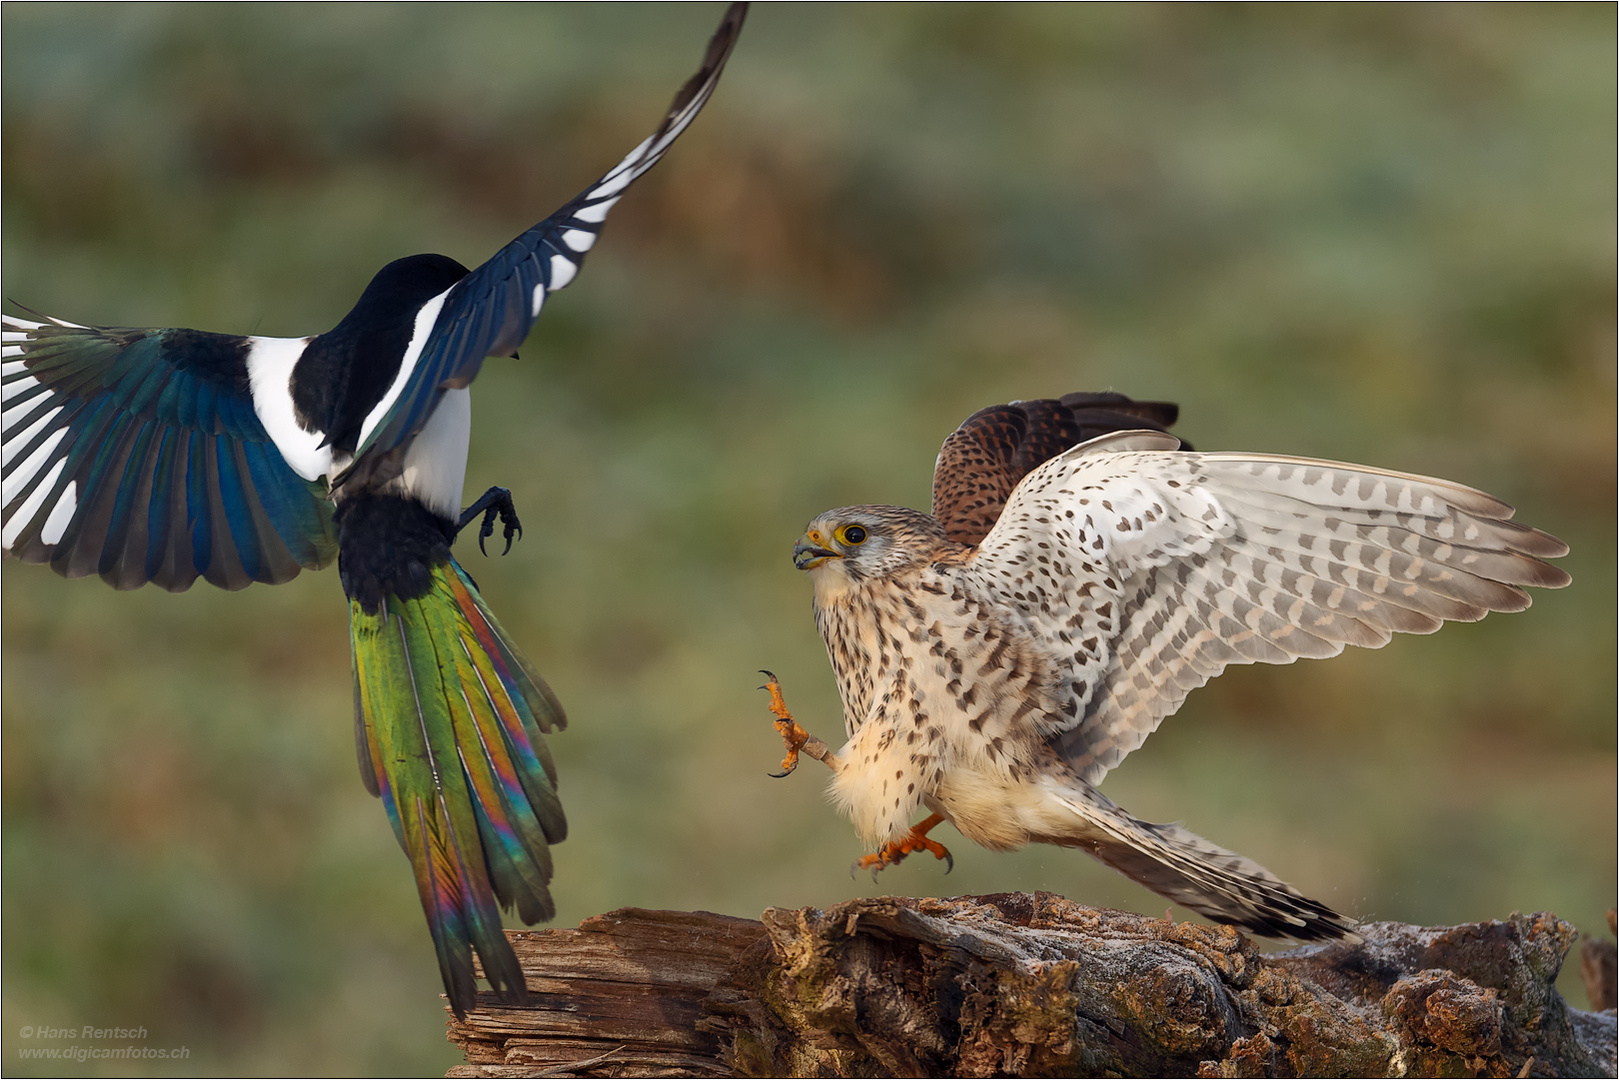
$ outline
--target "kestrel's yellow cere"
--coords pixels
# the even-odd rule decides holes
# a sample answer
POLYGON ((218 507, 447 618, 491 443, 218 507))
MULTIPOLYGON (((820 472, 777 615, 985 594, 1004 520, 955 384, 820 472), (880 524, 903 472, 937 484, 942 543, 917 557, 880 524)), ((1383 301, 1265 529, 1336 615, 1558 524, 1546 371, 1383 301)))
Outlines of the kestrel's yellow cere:
POLYGON ((833 768, 832 794, 876 852, 859 862, 875 871, 921 849, 949 858, 927 831, 946 820, 970 840, 999 851, 1039 842, 1078 847, 1177 904, 1263 935, 1315 939, 1354 936, 1352 920, 1301 894, 1256 863, 1180 828, 1135 819, 1096 790, 1099 783, 1197 688, 1231 664, 1336 656, 1346 644, 1379 648, 1396 632, 1432 633, 1446 620, 1476 621, 1491 611, 1519 611, 1531 604, 1523 586, 1562 588, 1570 576, 1541 560, 1567 554, 1566 543, 1510 520, 1513 507, 1462 484, 1363 466, 1266 454, 1195 452, 1164 431, 1176 419, 1176 406, 1102 393, 990 407, 973 415, 944 442, 934 475, 932 515, 894 506, 848 506, 816 516, 794 548, 794 564, 811 575, 815 616, 841 691, 848 742, 835 754, 793 722, 771 677, 772 707, 788 747, 785 772, 806 752, 833 768), (923 806, 932 815, 910 827, 923 806))

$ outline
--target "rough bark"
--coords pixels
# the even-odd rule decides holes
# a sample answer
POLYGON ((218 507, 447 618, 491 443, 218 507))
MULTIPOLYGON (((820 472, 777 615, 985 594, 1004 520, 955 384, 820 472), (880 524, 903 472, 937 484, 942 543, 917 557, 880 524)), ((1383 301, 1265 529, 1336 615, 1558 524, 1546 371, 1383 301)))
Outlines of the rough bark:
MULTIPOLYGON (((1581 945, 1581 975, 1589 1002, 1594 1010, 1612 1010, 1619 1002, 1619 946, 1614 941, 1588 937, 1581 945)), ((1608 909, 1607 920, 1610 931, 1619 935, 1619 910, 1608 909)))
POLYGON ((1265 957, 1237 931, 1084 907, 1049 893, 947 899, 866 898, 822 909, 768 909, 761 922, 708 914, 624 910, 586 920, 577 930, 510 932, 533 994, 525 1008, 502 1007, 490 999, 449 1030, 468 1055, 455 1076, 1155 1076, 1614 1076, 1616 1016, 1568 1008, 1553 983, 1577 935, 1571 926, 1546 913, 1441 929, 1367 923, 1363 943, 1314 946, 1265 957))

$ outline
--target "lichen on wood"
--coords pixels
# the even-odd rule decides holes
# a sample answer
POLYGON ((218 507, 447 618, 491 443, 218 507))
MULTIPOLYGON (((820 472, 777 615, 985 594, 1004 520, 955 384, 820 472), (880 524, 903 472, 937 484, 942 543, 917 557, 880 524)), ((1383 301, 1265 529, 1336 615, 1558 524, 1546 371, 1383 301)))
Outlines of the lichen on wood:
POLYGON ((622 911, 585 921, 578 930, 511 933, 534 993, 527 1008, 480 1007, 450 1029, 469 1057, 453 1076, 566 1075, 619 1076, 1153 1076, 1614 1076, 1614 1014, 1569 1009, 1554 987, 1558 971, 1576 936, 1572 926, 1546 914, 1441 929, 1366 923, 1362 942, 1313 946, 1267 956, 1236 930, 1085 907, 1051 894, 1020 893, 950 899, 862 898, 824 909, 768 909, 760 922, 696 913, 622 911))

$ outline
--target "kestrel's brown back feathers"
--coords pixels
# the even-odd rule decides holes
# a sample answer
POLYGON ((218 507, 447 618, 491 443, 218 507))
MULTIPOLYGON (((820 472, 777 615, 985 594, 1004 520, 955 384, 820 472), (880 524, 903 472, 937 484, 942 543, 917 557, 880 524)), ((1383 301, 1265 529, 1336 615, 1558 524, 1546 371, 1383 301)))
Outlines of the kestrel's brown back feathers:
POLYGON ((946 439, 936 460, 931 511, 952 541, 975 546, 990 532, 1012 490, 1026 474, 1072 446, 1111 432, 1140 429, 1167 431, 1177 420, 1178 408, 1174 403, 1136 401, 1117 393, 1072 393, 1060 399, 1021 401, 984 408, 968 418, 946 439))
MULTIPOLYGON (((1106 799, 1094 787, 1198 686, 1231 664, 1332 656, 1347 644, 1380 647, 1396 632, 1432 633, 1444 620, 1472 620, 1529 605, 1524 586, 1561 587, 1569 576, 1541 560, 1567 553, 1561 540, 1510 521, 1511 508, 1484 493, 1451 482, 1359 466, 1271 455, 1191 452, 1159 430, 1120 431, 1055 451, 1038 423, 1020 440, 1046 459, 1015 484, 977 548, 956 542, 947 522, 896 507, 848 507, 817 516, 799 546, 796 562, 813 573, 816 617, 839 681, 850 740, 836 756, 833 792, 864 836, 882 843, 897 839, 923 806, 952 822, 965 837, 1000 850, 1040 841, 1082 847, 1149 887, 1204 914, 1264 933, 1311 938, 1348 934, 1350 921, 1301 895, 1256 864, 1179 828, 1137 821, 1106 799)), ((975 456, 959 450, 942 452, 981 476, 1016 469, 1017 453, 975 456)))

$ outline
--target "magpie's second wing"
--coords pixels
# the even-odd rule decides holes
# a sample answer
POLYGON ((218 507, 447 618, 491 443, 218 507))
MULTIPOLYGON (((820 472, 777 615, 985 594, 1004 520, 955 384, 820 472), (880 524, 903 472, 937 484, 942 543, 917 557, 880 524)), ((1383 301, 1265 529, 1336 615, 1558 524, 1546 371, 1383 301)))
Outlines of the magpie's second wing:
POLYGON ((179 329, 98 328, 1 316, 4 469, 0 531, 4 552, 28 562, 45 563, 68 578, 97 573, 116 588, 133 588, 151 581, 172 592, 186 589, 200 576, 225 589, 288 581, 302 569, 323 567, 336 553, 332 509, 323 484, 305 481, 288 466, 253 410, 246 357, 254 339, 179 329))
POLYGON ((540 313, 547 295, 570 284, 598 236, 608 213, 631 183, 652 168, 703 108, 716 87, 741 28, 748 4, 734 3, 709 42, 702 66, 676 95, 661 125, 609 172, 551 216, 532 227, 430 304, 431 329, 419 354, 402 369, 390 389, 364 425, 352 467, 335 482, 379 473, 383 477, 399 467, 396 451, 420 433, 445 390, 470 384, 486 356, 515 353, 540 313))

